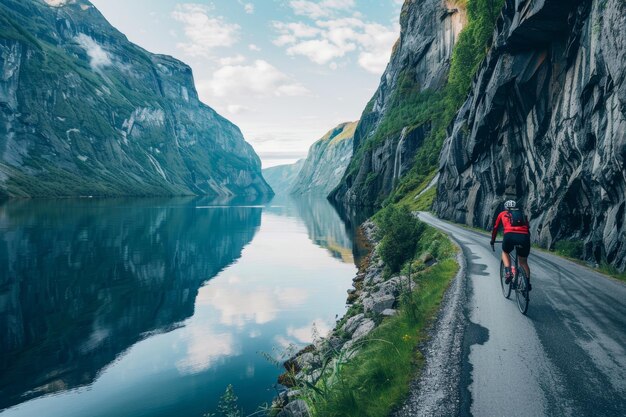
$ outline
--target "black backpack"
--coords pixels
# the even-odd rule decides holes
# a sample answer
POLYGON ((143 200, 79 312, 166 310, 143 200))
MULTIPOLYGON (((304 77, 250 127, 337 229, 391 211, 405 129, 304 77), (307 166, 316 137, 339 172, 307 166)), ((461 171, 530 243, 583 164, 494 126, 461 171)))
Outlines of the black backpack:
POLYGON ((523 226, 527 225, 525 217, 521 210, 520 210, 516 208, 513 208, 508 210, 508 217, 509 215, 511 225, 515 227, 523 226))

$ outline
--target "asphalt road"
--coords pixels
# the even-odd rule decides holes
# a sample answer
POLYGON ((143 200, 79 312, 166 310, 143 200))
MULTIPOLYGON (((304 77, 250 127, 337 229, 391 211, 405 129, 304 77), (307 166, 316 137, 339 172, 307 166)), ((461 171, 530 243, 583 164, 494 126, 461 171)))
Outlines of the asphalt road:
POLYGON ((529 260, 533 286, 527 316, 521 315, 516 306, 514 293, 508 301, 502 295, 499 282, 499 244, 494 254, 489 245, 489 237, 440 220, 429 214, 420 213, 420 219, 448 233, 461 247, 466 259, 466 285, 467 291, 464 333, 459 382, 459 415, 467 416, 626 416, 626 285, 571 262, 540 251, 532 251, 529 260))

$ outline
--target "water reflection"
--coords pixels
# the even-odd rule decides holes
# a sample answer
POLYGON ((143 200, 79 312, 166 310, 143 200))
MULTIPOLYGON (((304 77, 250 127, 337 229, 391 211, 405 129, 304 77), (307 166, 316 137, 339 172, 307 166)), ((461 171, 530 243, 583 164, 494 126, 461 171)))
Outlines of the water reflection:
POLYGON ((345 292, 354 273, 351 234, 326 200, 274 201, 268 204, 247 201, 236 207, 199 199, 149 199, 10 202, 0 207, 0 265, 4 265, 0 279, 0 410, 18 404, 1 415, 100 416, 128 415, 157 417, 176 414, 198 416, 214 409, 226 385, 232 382, 247 412, 274 396, 271 387, 280 371, 258 352, 274 353, 277 346, 310 344, 314 330, 323 334, 333 326, 336 315, 344 311, 345 292))
POLYGON ((355 228, 343 222, 334 207, 323 197, 304 194, 303 196, 277 195, 271 202, 268 210, 283 215, 290 215, 302 219, 307 229, 309 238, 317 245, 328 250, 331 256, 351 264, 355 262, 355 256, 358 252, 353 253, 353 245, 355 228))
POLYGON ((239 257, 244 246, 251 241, 261 222, 261 208, 232 208, 228 210, 197 210, 194 200, 115 200, 69 201, 14 202, 0 206, 0 262, 3 271, 0 284, 0 409, 40 395, 92 383, 101 368, 115 359, 118 354, 150 333, 166 330, 193 314, 195 298, 202 283, 239 257))

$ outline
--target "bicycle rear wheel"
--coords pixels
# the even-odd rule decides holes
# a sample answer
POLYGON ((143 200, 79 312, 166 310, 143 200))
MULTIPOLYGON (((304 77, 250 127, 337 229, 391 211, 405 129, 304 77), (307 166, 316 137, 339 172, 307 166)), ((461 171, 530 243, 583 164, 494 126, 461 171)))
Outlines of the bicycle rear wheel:
POLYGON ((503 263, 501 260, 500 269, 500 279, 501 287, 503 295, 506 299, 509 299, 511 292, 511 283, 507 284, 505 282, 505 268, 503 263))
POLYGON ((517 303, 519 311, 525 315, 528 309, 529 301, 528 280, 524 269, 520 267, 517 273, 518 275, 517 279, 516 294, 517 303))

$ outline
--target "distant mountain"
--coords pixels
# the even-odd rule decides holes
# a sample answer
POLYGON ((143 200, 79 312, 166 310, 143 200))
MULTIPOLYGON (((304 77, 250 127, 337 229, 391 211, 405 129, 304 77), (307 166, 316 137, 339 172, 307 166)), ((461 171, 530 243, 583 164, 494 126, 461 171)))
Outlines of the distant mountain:
POLYGON ((350 161, 352 153, 354 133, 358 122, 348 122, 339 125, 331 130, 322 138, 313 144, 310 149, 301 171, 291 189, 291 194, 317 194, 327 196, 339 183, 350 161))
POLYGON ((0 196, 151 195, 191 194, 227 197, 238 195, 257 196, 271 194, 271 190, 262 177, 260 160, 236 126, 199 101, 191 69, 182 62, 167 56, 152 54, 133 44, 122 34, 110 25, 92 4, 85 0, 3 0, 0 4, 0 196))
POLYGON ((358 122, 348 122, 340 124, 332 129, 310 147, 307 158, 298 161, 294 164, 277 166, 263 170, 263 175, 277 194, 289 193, 295 195, 301 195, 306 194, 327 196, 337 185, 341 179, 345 170, 349 163, 352 153, 352 143, 354 132, 358 122))
POLYGON ((304 163, 305 159, 301 159, 296 162, 297 163, 281 165, 264 169, 262 171, 263 176, 274 192, 278 195, 285 195, 289 193, 304 163))

